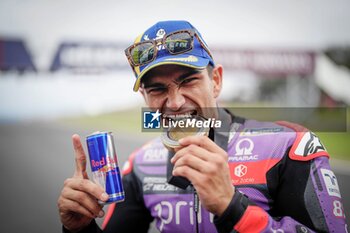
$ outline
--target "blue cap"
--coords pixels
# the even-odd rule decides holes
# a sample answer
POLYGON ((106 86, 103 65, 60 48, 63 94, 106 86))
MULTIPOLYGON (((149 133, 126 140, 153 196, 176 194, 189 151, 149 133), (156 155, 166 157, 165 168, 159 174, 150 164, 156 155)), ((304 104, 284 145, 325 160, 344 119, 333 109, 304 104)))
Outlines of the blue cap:
MULTIPOLYGON (((142 77, 149 71, 153 68, 162 65, 168 64, 172 64, 184 66, 194 68, 205 68, 209 64, 214 66, 214 62, 212 58, 208 53, 202 46, 198 40, 196 36, 194 36, 194 44, 193 49, 185 53, 174 55, 171 54, 165 49, 158 51, 157 56, 152 62, 144 65, 138 66, 132 66, 136 77, 136 79, 133 90, 138 91, 141 81, 142 77)), ((189 29, 194 30, 202 42, 208 50, 208 47, 200 34, 195 27, 186 21, 162 21, 157 23, 151 27, 142 34, 137 37, 134 43, 162 38, 165 35, 176 31, 189 29)))

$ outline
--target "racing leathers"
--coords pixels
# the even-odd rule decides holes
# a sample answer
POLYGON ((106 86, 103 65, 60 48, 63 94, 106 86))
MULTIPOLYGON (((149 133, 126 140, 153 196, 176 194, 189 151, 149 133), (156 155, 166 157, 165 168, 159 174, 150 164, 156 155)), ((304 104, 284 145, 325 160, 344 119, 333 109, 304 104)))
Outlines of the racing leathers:
MULTIPOLYGON (((215 216, 202 207, 193 186, 189 186, 184 190, 167 183, 167 163, 168 151, 163 145, 159 138, 148 143, 131 155, 123 170, 123 181, 126 198, 125 202, 110 205, 102 227, 104 232, 116 233, 125 232, 147 232, 151 222, 155 219, 155 224, 160 232, 173 233, 195 232, 199 233, 232 232, 274 232, 278 233, 289 232, 347 232, 344 212, 337 180, 329 165, 329 155, 315 134, 298 125, 286 122, 260 122, 253 120, 248 120, 230 115, 230 121, 227 137, 226 149, 228 156, 228 161, 232 183, 235 187, 235 193, 228 207, 220 217, 215 216)), ((81 232, 102 232, 94 220, 81 232)), ((213 139, 218 145, 218 133, 214 131, 213 139)))

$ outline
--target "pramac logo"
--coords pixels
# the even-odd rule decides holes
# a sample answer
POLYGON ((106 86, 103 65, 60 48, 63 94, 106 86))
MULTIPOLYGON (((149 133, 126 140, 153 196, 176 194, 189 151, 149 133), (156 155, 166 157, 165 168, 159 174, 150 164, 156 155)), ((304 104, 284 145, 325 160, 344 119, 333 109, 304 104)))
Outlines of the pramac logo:
POLYGON ((235 147, 235 152, 236 150, 235 156, 230 156, 229 158, 229 162, 247 161, 258 160, 258 156, 257 154, 253 154, 254 147, 254 143, 251 139, 247 138, 243 138, 238 141, 235 147))
POLYGON ((236 145, 236 154, 234 154, 239 156, 243 155, 252 155, 252 152, 254 148, 254 144, 252 140, 248 138, 243 138, 245 139, 241 139, 236 145))

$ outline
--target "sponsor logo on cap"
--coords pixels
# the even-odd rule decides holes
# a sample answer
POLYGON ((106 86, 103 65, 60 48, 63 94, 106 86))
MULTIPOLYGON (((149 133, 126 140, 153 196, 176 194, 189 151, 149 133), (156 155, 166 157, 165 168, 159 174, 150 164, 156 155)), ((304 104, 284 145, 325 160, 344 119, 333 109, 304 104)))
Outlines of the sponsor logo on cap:
POLYGON ((192 55, 189 55, 191 56, 180 58, 175 58, 177 57, 165 59, 168 61, 173 61, 188 62, 198 62, 198 58, 192 55))
POLYGON ((160 39, 163 38, 166 33, 164 29, 159 29, 156 34, 156 39, 160 39))

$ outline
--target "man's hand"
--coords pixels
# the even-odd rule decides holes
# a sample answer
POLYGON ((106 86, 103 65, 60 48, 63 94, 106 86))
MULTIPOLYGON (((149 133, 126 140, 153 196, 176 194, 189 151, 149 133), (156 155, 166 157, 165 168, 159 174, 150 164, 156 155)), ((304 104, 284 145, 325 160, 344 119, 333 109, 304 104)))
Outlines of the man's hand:
POLYGON ((75 163, 76 165, 75 172, 72 178, 66 179, 60 196, 58 200, 58 206, 61 222, 69 231, 78 231, 88 225, 94 217, 103 217, 104 213, 101 205, 98 204, 98 200, 104 201, 108 200, 108 195, 104 192, 103 188, 89 180, 86 171, 86 156, 79 137, 78 135, 73 135, 72 137, 75 154, 75 163))
POLYGON ((219 216, 223 213, 228 206, 234 194, 235 190, 232 184, 228 165, 227 161, 228 157, 226 152, 217 145, 209 138, 205 136, 188 136, 179 141, 181 147, 176 149, 176 153, 171 162, 174 164, 173 175, 186 177, 193 185, 196 189, 202 204, 208 211, 219 216))

